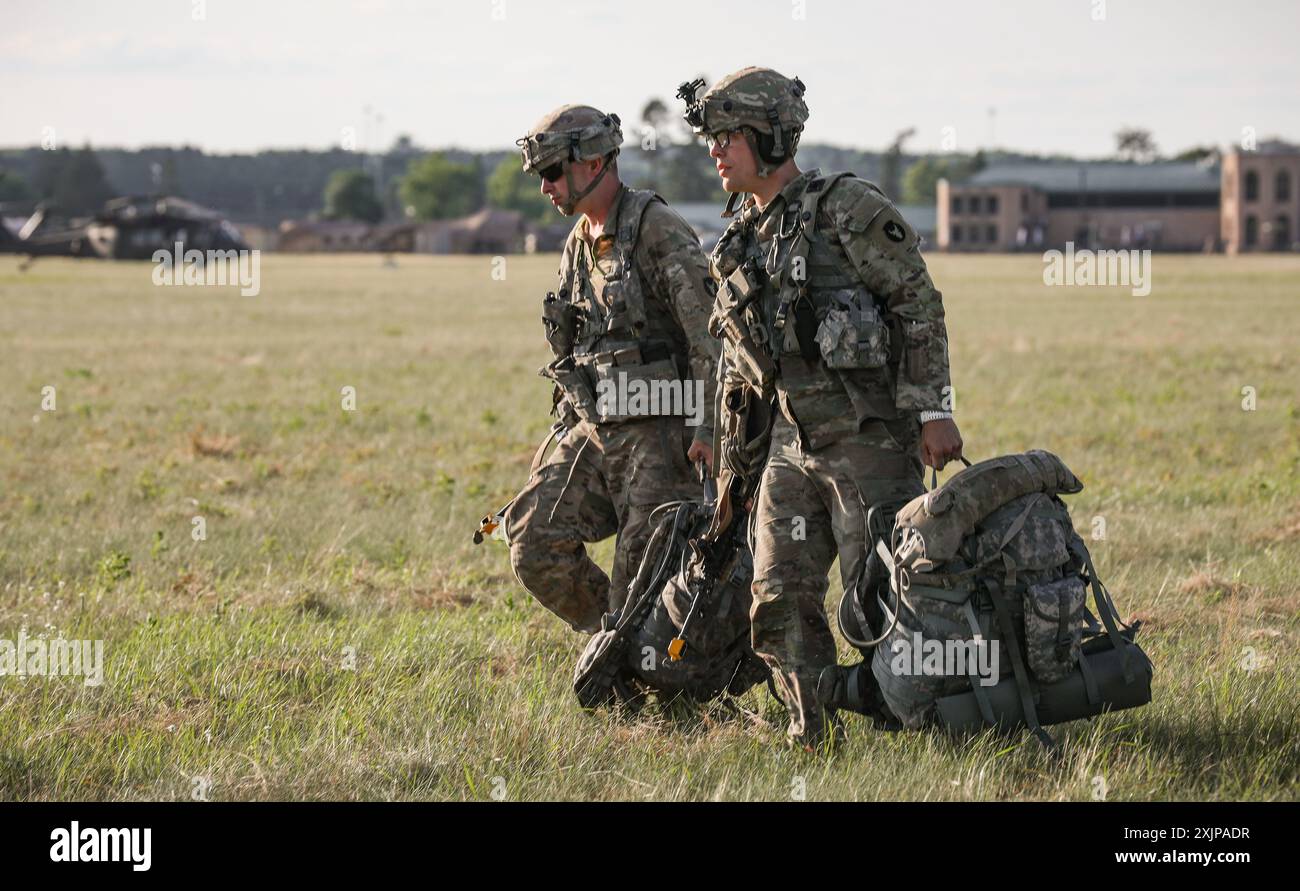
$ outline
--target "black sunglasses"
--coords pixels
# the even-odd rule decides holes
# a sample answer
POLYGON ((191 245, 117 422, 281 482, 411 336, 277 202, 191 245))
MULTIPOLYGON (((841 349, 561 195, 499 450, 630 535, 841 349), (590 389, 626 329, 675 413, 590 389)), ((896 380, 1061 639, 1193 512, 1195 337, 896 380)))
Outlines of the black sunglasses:
POLYGON ((541 178, 547 182, 556 182, 563 174, 563 162, 557 162, 539 171, 541 178))

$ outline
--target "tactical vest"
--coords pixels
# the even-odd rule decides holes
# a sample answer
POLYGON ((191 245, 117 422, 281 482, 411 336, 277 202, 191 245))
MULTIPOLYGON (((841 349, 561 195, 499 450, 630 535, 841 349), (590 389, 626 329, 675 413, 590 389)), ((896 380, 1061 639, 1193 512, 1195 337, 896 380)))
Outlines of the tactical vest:
POLYGON ((674 346, 675 332, 668 327, 669 314, 648 314, 645 290, 634 259, 641 222, 650 203, 664 200, 652 191, 624 189, 614 223, 614 248, 598 300, 585 259, 576 247, 576 226, 559 274, 560 292, 547 294, 543 306, 543 322, 555 360, 538 372, 557 383, 555 412, 569 427, 579 419, 595 423, 617 422, 645 416, 637 410, 627 414, 617 399, 601 396, 622 392, 635 380, 646 383, 679 381, 682 377, 674 346))
MULTIPOLYGON (((863 284, 833 232, 818 232, 818 205, 834 184, 851 172, 808 178, 802 190, 787 196, 775 233, 765 250, 760 242, 752 209, 730 226, 714 252, 715 269, 727 286, 720 290, 718 312, 736 311, 753 345, 763 352, 773 368, 776 394, 786 415, 795 420, 814 448, 857 431, 858 423, 867 418, 895 419, 898 415, 893 396, 901 351, 901 331, 863 284)), ((761 364, 757 358, 739 356, 741 363, 761 364)), ((715 319, 720 332, 727 327, 722 319, 715 319)))

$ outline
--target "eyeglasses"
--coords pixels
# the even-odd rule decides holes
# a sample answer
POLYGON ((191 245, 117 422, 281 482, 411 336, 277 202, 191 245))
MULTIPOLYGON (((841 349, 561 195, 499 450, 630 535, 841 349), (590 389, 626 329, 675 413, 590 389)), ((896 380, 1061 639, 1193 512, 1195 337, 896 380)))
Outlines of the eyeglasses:
POLYGON ((563 162, 557 162, 539 171, 541 178, 547 182, 556 182, 563 174, 563 162))
POLYGON ((733 137, 733 134, 740 131, 731 131, 727 130, 706 134, 705 138, 706 144, 711 151, 715 146, 724 150, 728 148, 733 137))

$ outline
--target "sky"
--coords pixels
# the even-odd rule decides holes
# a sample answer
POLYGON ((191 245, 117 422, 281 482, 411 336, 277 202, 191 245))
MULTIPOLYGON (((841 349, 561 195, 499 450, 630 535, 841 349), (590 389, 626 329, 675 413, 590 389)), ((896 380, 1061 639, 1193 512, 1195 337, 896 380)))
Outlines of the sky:
POLYGON ((1241 141, 1243 129, 1300 142, 1300 0, 1004 0, 718 0, 623 2, 616 0, 350 0, 118 0, 111 2, 0 0, 0 146, 92 144, 99 147, 190 145, 217 152, 338 145, 351 136, 362 151, 386 146, 403 132, 421 146, 503 150, 549 109, 568 102, 589 103, 635 124, 647 99, 660 96, 675 112, 677 83, 700 75, 713 80, 749 64, 766 65, 805 81, 811 117, 803 140, 857 148, 882 148, 902 129, 914 127, 910 151, 1002 148, 1093 157, 1113 152, 1115 131, 1124 126, 1146 127, 1166 154, 1204 144, 1226 145, 1241 141))

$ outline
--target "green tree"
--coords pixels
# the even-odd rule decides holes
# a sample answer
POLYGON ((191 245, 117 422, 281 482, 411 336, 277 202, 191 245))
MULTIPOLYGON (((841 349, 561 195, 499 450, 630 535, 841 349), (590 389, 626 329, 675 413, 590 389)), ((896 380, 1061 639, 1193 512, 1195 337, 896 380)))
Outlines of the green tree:
POLYGON ((91 147, 87 145, 75 153, 67 148, 44 153, 37 174, 37 191, 40 199, 52 202, 60 212, 70 215, 89 214, 98 211, 106 201, 114 195, 114 190, 107 180, 104 169, 91 147))
POLYGON ((487 203, 496 208, 519 211, 527 218, 540 222, 553 221, 554 212, 550 201, 539 192, 539 177, 525 173, 517 157, 511 156, 499 162, 487 180, 487 203))
POLYGON ((960 182, 982 169, 986 165, 982 152, 973 156, 953 155, 939 157, 931 156, 921 158, 910 166, 903 178, 902 191, 902 204, 932 204, 936 199, 938 179, 947 179, 951 182, 960 182))
POLYGON ((31 191, 26 181, 15 172, 6 170, 0 168, 0 202, 12 201, 17 202, 27 202, 32 196, 31 191))
POLYGON ((1174 156, 1173 160, 1178 161, 1182 161, 1199 162, 1208 159, 1218 159, 1219 153, 1219 148, 1212 146, 1195 146, 1181 152, 1174 156))
POLYGON ((1155 160, 1158 156, 1158 150, 1150 131, 1142 128, 1132 127, 1126 127, 1116 132, 1115 137, 1118 155, 1122 159, 1144 163, 1155 160))
POLYGON ((662 146, 656 154, 662 155, 659 178, 659 191, 667 201, 696 202, 714 201, 726 195, 721 189, 711 157, 694 145, 678 145, 666 146, 662 146))
POLYGON ((383 218, 383 206, 376 196, 373 178, 368 174, 356 169, 335 170, 324 189, 324 216, 328 219, 349 219, 374 223, 383 218))
POLYGON ((425 220, 454 218, 471 213, 481 207, 483 187, 479 170, 475 164, 454 162, 441 153, 435 152, 411 163, 401 183, 400 192, 402 200, 413 216, 425 220))

